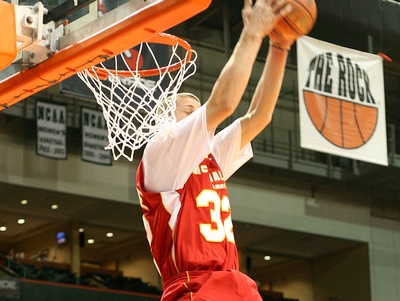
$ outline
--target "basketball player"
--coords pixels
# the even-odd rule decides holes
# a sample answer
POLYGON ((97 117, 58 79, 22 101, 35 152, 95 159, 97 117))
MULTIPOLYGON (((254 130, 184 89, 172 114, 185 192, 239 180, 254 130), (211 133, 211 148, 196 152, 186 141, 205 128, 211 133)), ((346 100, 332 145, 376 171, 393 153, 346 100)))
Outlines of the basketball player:
POLYGON ((284 0, 257 0, 253 6, 252 0, 245 0, 242 14, 244 25, 241 35, 232 55, 223 69, 206 103, 201 106, 199 99, 194 95, 186 93, 178 94, 176 102, 176 123, 152 139, 146 147, 137 174, 137 186, 143 214, 143 220, 154 260, 163 281, 163 292, 162 301, 204 300, 211 301, 262 301, 255 282, 239 271, 237 251, 232 227, 231 212, 225 181, 252 156, 250 141, 255 137, 269 124, 281 88, 288 51, 293 41, 272 41, 262 74, 247 113, 215 136, 216 127, 234 112, 245 90, 254 63, 262 42, 280 18, 290 12, 291 8, 284 0))

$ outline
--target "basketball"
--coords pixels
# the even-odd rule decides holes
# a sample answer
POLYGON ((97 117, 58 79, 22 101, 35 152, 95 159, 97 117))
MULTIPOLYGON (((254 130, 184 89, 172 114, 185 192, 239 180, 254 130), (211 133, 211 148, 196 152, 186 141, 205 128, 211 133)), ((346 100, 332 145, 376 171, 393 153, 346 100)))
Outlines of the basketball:
POLYGON ((317 8, 315 0, 286 0, 292 6, 293 10, 285 17, 280 20, 275 27, 271 32, 269 36, 273 39, 280 40, 283 38, 286 39, 296 40, 300 36, 308 34, 312 29, 316 21, 317 15, 317 8))

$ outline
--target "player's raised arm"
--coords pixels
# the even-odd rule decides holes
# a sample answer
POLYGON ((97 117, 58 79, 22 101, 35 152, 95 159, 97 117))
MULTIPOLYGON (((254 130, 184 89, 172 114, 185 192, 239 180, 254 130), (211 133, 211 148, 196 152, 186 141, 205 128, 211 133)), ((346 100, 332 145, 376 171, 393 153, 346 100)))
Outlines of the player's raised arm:
MULTIPOLYGON (((280 22, 274 30, 270 32, 270 46, 263 71, 257 86, 247 113, 241 120, 242 136, 241 146, 243 147, 253 139, 271 122, 273 113, 279 96, 283 80, 288 52, 291 46, 294 42, 301 34, 293 29, 293 24, 289 23, 285 19, 285 23, 280 22)), ((308 24, 301 24, 305 34, 310 31, 314 24, 316 13, 315 2, 310 2, 306 8, 302 6, 302 9, 308 10, 313 17, 310 19, 308 24)))
POLYGON ((248 83, 255 60, 263 40, 270 32, 277 22, 290 11, 291 7, 286 4, 285 0, 257 0, 253 6, 253 0, 245 0, 242 15, 244 26, 238 42, 235 47, 231 56, 221 73, 214 86, 209 99, 206 103, 207 109, 207 124, 208 130, 216 128, 219 124, 233 113, 240 101, 248 83))
POLYGON ((283 81, 288 51, 284 48, 290 48, 292 42, 286 42, 285 44, 278 47, 272 44, 270 45, 264 68, 254 94, 249 108, 246 115, 241 118, 242 132, 242 137, 241 146, 243 147, 253 139, 271 122, 273 113, 277 102, 283 81))

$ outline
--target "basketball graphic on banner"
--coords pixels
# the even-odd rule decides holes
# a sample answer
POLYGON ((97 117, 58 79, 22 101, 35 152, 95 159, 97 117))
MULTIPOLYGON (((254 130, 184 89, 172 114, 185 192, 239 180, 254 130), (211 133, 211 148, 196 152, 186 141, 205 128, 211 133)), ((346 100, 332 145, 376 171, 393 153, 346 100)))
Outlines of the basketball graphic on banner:
POLYGON ((377 108, 354 103, 348 101, 322 95, 314 92, 304 91, 304 99, 308 114, 314 125, 325 138, 336 146, 347 149, 357 148, 365 144, 371 137, 377 125, 378 112, 377 108))

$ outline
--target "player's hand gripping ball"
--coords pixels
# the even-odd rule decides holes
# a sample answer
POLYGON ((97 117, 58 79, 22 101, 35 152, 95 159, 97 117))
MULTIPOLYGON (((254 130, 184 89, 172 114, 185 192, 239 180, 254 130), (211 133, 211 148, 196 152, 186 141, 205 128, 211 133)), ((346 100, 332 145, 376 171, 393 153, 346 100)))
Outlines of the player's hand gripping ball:
POLYGON ((317 15, 317 8, 315 0, 287 0, 287 3, 292 6, 292 11, 278 22, 274 29, 270 32, 269 36, 272 42, 280 45, 284 45, 288 42, 291 44, 301 36, 309 33, 312 29, 316 21, 317 15))

